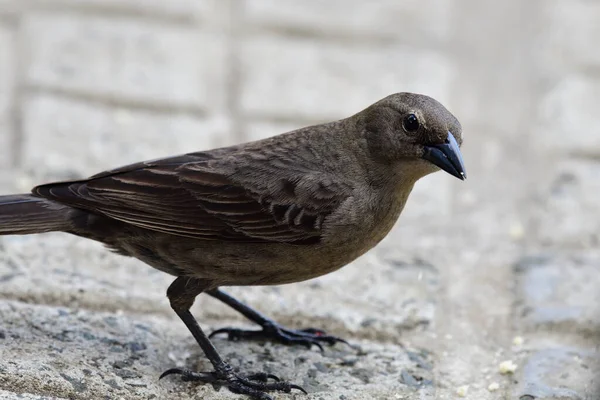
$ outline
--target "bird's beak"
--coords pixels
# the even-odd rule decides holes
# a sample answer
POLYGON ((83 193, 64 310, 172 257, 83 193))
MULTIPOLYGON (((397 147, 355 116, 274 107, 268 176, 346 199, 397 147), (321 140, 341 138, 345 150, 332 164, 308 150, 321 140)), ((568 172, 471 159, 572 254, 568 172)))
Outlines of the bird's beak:
POLYGON ((422 158, 432 163, 452 175, 462 180, 466 180, 466 173, 460 150, 456 138, 449 132, 446 140, 444 144, 428 145, 425 146, 425 151, 422 158))

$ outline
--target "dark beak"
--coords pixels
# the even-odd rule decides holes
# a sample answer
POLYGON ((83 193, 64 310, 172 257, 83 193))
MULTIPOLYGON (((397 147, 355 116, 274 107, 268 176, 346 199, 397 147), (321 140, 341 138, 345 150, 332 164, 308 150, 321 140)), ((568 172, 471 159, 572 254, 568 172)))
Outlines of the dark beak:
POLYGON ((457 142, 452 133, 448 132, 448 136, 444 144, 429 145, 425 146, 425 152, 422 158, 432 163, 452 175, 462 180, 466 180, 466 173, 460 150, 457 142))

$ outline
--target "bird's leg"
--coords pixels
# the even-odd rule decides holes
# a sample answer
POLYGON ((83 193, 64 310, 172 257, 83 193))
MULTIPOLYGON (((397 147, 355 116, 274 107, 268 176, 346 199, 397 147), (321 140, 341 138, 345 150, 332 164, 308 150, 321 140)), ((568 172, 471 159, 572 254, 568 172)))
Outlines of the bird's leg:
POLYGON ((160 378, 173 374, 179 374, 184 381, 193 381, 212 384, 217 387, 225 386, 231 391, 238 394, 244 394, 256 399, 273 400, 266 392, 269 391, 280 391, 288 393, 295 389, 305 392, 300 386, 280 381, 278 377, 264 373, 259 373, 243 376, 235 372, 232 367, 221 358, 217 350, 203 331, 189 310, 194 302, 196 296, 208 287, 207 282, 193 278, 179 277, 169 287, 167 294, 173 309, 185 324, 213 366, 215 371, 205 372, 196 372, 179 368, 172 368, 163 373, 160 378), (276 382, 268 383, 269 378, 276 382))
POLYGON ((332 345, 338 342, 349 344, 344 339, 329 335, 324 330, 313 328, 309 328, 298 330, 294 330, 285 328, 253 309, 217 288, 205 292, 215 298, 223 302, 242 314, 247 318, 261 326, 262 330, 245 330, 233 328, 224 328, 216 330, 209 335, 209 339, 218 334, 227 333, 229 340, 260 339, 275 340, 285 344, 295 344, 304 345, 310 348, 313 344, 323 351, 322 342, 332 345))

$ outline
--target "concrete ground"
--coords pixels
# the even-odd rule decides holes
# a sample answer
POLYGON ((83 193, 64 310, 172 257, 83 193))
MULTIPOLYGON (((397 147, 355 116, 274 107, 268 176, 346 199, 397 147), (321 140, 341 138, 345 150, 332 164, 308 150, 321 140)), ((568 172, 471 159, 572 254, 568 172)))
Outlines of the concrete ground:
MULTIPOLYGON (((543 0, 491 2, 476 0, 391 1, 195 0, 0 0, 0 193, 23 192, 38 182, 84 176, 134 161, 241 142, 348 115, 395 91, 417 91, 437 97, 461 119, 465 135, 464 155, 469 178, 465 183, 439 172, 419 182, 397 227, 376 249, 340 271, 309 282, 278 287, 229 289, 232 293, 290 328, 316 326, 349 340, 356 348, 339 345, 320 351, 267 343, 230 342, 220 337, 213 342, 236 369, 271 372, 305 387, 310 394, 274 394, 275 399, 520 399, 598 400, 600 317, 600 117, 596 109, 600 102, 599 3, 583 0, 543 0)), ((0 399, 234 399, 240 396, 172 378, 157 380, 163 370, 176 366, 211 368, 185 327, 170 310, 165 294, 171 278, 136 261, 111 254, 97 244, 60 233, 0 239, 0 399)), ((241 316, 206 296, 199 297, 192 311, 206 331, 225 326, 250 326, 241 316)))

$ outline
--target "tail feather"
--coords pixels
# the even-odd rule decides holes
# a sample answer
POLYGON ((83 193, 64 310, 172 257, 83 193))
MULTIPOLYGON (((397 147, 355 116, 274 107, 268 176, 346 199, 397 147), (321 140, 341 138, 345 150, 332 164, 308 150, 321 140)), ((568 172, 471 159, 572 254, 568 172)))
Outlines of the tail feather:
POLYGON ((71 226, 69 215, 70 207, 62 205, 53 201, 27 194, 14 195, 0 196, 0 235, 16 235, 68 230, 71 226))

